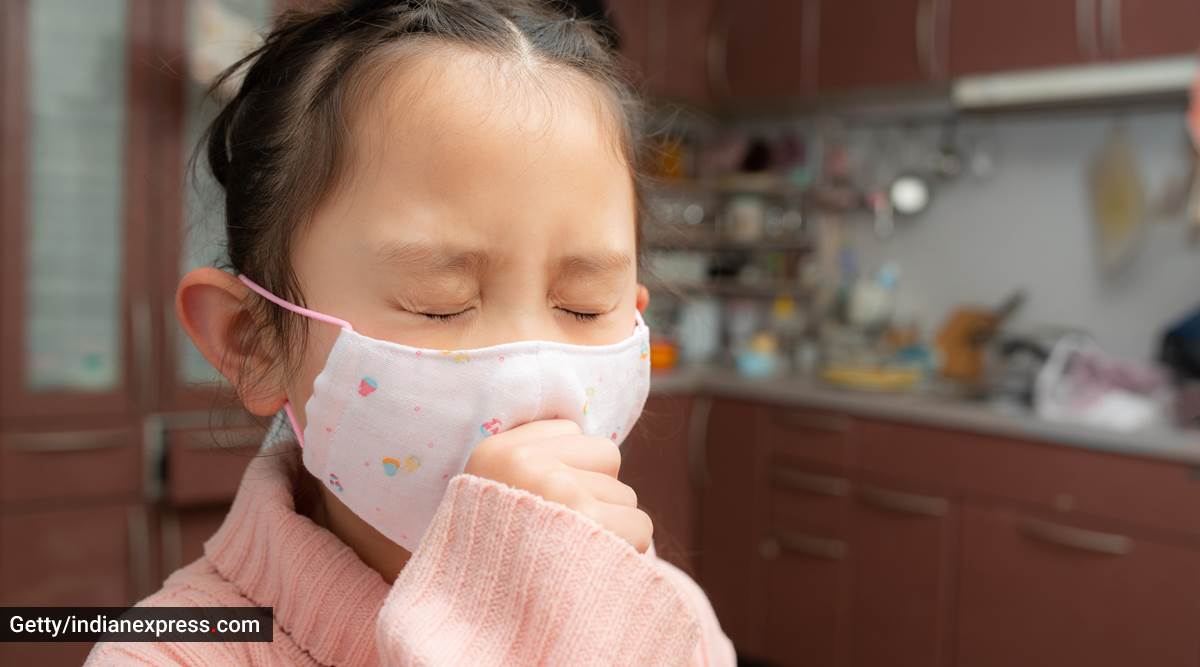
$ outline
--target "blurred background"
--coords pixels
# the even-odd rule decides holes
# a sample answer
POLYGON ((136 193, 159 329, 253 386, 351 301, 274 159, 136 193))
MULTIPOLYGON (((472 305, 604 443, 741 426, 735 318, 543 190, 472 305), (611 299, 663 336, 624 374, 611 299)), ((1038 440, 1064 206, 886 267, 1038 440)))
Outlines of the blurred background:
MULTIPOLYGON (((622 475, 654 518, 660 552, 696 577, 747 665, 1197 665, 1200 661, 1200 190, 1197 156, 1200 111, 1189 112, 1200 38, 1199 0, 611 0, 575 3, 577 12, 607 22, 650 102, 653 156, 643 226, 643 279, 651 289, 653 387, 645 416, 626 446, 622 475)), ((207 178, 187 179, 188 152, 217 106, 202 95, 213 75, 256 46, 275 15, 300 0, 0 0, 0 505, 0 605, 125 605, 155 591, 169 572, 197 558, 223 516, 266 426, 246 416, 178 327, 171 303, 180 273, 221 258, 221 201, 207 178)), ((88 645, 0 645, 0 664, 79 664, 88 645)))

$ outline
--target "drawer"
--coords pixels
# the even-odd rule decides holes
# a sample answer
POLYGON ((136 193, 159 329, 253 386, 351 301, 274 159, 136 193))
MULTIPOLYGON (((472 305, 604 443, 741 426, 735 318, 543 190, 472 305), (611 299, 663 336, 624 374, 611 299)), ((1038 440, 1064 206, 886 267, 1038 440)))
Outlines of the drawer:
POLYGON ((11 432, 0 435, 0 504, 15 504, 47 500, 64 500, 104 498, 136 500, 141 497, 144 471, 141 429, 128 427, 75 431, 11 432))
POLYGON ((842 536, 845 532, 851 489, 850 481, 846 477, 815 472, 793 466, 773 465, 769 471, 771 525, 773 529, 785 531, 797 531, 826 536, 842 536))
POLYGON ((1087 665, 1091 667, 1142 665, 1193 667, 1200 647, 1194 627, 1200 615, 1200 552, 1159 542, 1076 519, 1063 519, 1056 515, 971 505, 965 511, 958 615, 958 664, 980 667, 1020 665, 1087 665))
POLYGON ((0 604, 40 606, 72 605, 77 606, 119 606, 132 603, 148 551, 145 520, 141 506, 116 504, 66 509, 26 511, 6 510, 0 514, 0 604))
POLYGON ((229 508, 223 505, 175 510, 167 510, 162 513, 160 531, 162 543, 163 572, 168 574, 202 556, 204 543, 216 532, 224 521, 229 508))
POLYGON ((948 487, 970 494, 1010 500, 1059 513, 1063 516, 1087 516, 1200 538, 1200 513, 1183 511, 1183 507, 1200 507, 1200 477, 1192 466, 1082 449, 1067 445, 1036 443, 979 434, 880 422, 864 422, 859 427, 860 466, 867 475, 914 482, 934 491, 948 487))
POLYGON ((848 415, 787 407, 773 407, 763 412, 763 427, 764 441, 771 452, 785 457, 837 468, 846 468, 854 465, 853 434, 854 421, 848 415))
POLYGON ((169 503, 175 506, 188 506, 229 503, 235 495, 246 467, 257 454, 266 431, 256 427, 246 427, 214 431, 204 428, 171 430, 166 435, 167 450, 166 454, 167 472, 165 495, 169 503))

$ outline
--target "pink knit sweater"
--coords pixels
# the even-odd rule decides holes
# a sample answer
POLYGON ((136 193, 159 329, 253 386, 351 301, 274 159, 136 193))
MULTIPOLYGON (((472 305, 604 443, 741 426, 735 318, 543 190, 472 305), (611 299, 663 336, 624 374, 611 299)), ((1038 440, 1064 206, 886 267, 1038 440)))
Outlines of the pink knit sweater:
POLYGON ((99 643, 89 656, 88 665, 564 665, 735 665, 733 646, 721 630, 704 593, 689 577, 652 553, 641 554, 598 523, 562 505, 488 479, 464 474, 454 477, 426 536, 391 587, 334 535, 295 511, 290 477, 280 456, 260 456, 249 465, 229 516, 205 546, 205 556, 169 576, 161 590, 140 603, 151 606, 270 606, 274 608, 273 643, 99 643))

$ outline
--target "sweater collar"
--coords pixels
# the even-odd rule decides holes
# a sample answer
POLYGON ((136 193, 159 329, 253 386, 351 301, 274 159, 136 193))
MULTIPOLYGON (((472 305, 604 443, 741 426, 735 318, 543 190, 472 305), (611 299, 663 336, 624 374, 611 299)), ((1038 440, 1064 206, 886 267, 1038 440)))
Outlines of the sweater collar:
POLYGON ((205 554, 218 572, 256 605, 273 608, 274 621, 301 648, 323 665, 356 665, 377 663, 375 621, 390 588, 377 572, 369 567, 341 540, 296 511, 291 468, 295 450, 278 446, 256 456, 246 470, 231 509, 218 531, 205 543, 205 554))

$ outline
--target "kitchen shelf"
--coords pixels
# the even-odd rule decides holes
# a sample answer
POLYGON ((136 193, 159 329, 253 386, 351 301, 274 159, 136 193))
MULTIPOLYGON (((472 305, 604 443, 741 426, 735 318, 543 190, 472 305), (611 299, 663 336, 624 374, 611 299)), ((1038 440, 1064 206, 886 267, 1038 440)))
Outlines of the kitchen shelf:
POLYGON ((793 284, 757 285, 746 285, 730 282, 696 283, 687 284, 681 283, 671 283, 658 281, 647 285, 650 290, 658 293, 671 292, 692 296, 701 295, 748 298, 770 299, 785 297, 800 300, 810 299, 813 291, 793 284))
POLYGON ((767 239, 751 242, 737 241, 722 237, 704 236, 671 238, 664 235, 646 239, 642 242, 646 248, 654 250, 708 250, 712 251, 737 250, 756 252, 779 252, 796 251, 807 252, 814 249, 815 241, 805 238, 767 239))

